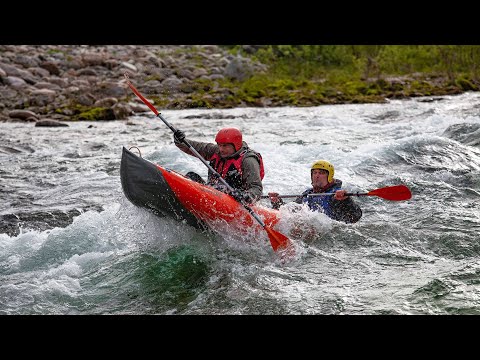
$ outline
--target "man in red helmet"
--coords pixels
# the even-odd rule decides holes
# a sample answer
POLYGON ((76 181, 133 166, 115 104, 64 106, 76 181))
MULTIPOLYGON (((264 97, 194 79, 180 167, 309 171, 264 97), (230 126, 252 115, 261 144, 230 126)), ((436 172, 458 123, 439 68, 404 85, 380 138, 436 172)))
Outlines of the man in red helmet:
MULTIPOLYGON (((216 144, 195 141, 185 139, 185 134, 180 130, 175 131, 174 136, 174 141, 176 146, 189 155, 195 156, 184 143, 186 141, 215 169, 228 184, 236 190, 229 194, 240 201, 243 200, 251 203, 258 200, 261 197, 263 189, 262 180, 264 176, 264 170, 262 157, 259 153, 249 148, 246 142, 243 141, 242 134, 238 128, 224 128, 219 130, 215 138, 216 144)), ((220 182, 216 176, 209 170, 207 184, 224 192, 228 192, 224 185, 220 182)), ((188 172, 186 176, 198 182, 205 183, 199 175, 193 172, 188 172)))

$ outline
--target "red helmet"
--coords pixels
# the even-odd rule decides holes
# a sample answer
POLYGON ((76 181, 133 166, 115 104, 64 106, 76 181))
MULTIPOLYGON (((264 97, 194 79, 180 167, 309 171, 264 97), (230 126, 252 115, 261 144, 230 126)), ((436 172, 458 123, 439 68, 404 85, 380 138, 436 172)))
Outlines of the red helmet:
POLYGON ((218 143, 230 143, 234 145, 235 151, 238 151, 242 146, 242 134, 239 129, 235 128, 224 128, 220 130, 219 131, 215 137, 215 141, 218 143))

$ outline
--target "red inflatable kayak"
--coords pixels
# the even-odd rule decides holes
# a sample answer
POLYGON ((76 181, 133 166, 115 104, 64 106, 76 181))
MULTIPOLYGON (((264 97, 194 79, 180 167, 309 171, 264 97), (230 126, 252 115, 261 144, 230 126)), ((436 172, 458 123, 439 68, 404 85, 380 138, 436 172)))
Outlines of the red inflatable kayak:
MULTIPOLYGON (((153 163, 140 157, 123 147, 120 171, 122 188, 125 195, 133 204, 147 209, 159 216, 167 216, 186 223, 197 228, 204 229, 212 228, 212 224, 228 224, 229 229, 234 229, 238 231, 263 230, 261 225, 254 219, 244 207, 230 196, 211 187, 196 182, 174 171, 153 163)), ((252 210, 262 219, 266 226, 273 227, 279 220, 279 211, 261 206, 251 205, 252 210)))

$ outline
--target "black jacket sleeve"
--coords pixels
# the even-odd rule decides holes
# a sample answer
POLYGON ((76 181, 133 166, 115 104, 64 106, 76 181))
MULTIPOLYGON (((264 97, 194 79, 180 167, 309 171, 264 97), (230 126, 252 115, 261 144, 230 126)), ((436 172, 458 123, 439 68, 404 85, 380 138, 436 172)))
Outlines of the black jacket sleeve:
POLYGON ((344 200, 336 200, 332 196, 331 207, 333 214, 333 218, 338 221, 342 221, 346 223, 355 223, 361 219, 362 215, 362 211, 358 204, 355 203, 353 199, 349 197, 344 200))

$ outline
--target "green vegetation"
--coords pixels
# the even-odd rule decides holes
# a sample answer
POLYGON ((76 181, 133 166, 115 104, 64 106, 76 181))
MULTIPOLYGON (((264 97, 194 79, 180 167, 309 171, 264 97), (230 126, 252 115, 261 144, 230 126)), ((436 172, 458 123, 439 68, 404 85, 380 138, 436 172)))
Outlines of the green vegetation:
MULTIPOLYGON (((284 105, 305 106, 334 103, 382 102, 387 98, 396 98, 453 94, 465 91, 478 91, 480 87, 480 46, 476 45, 263 45, 242 46, 225 46, 234 55, 239 53, 267 65, 269 69, 263 73, 256 73, 251 77, 243 81, 226 80, 219 85, 229 89, 233 94, 234 103, 226 102, 226 107, 241 105, 255 106, 262 105, 268 98, 270 106, 284 105)), ((212 102, 212 106, 223 105, 212 102)))
POLYGON ((108 108, 98 107, 94 107, 81 112, 80 113, 73 116, 73 120, 113 120, 116 118, 115 117, 112 110, 108 108))
POLYGON ((71 120, 77 121, 78 120, 114 120, 115 116, 112 109, 101 107, 92 107, 75 104, 73 104, 69 107, 59 108, 54 111, 55 113, 69 116, 71 120))

